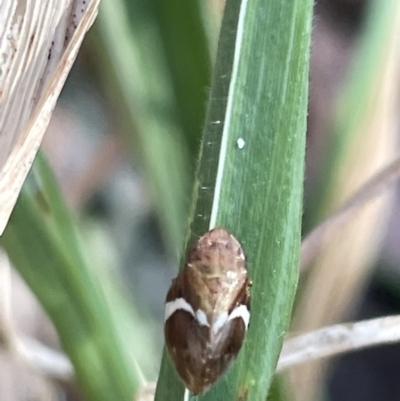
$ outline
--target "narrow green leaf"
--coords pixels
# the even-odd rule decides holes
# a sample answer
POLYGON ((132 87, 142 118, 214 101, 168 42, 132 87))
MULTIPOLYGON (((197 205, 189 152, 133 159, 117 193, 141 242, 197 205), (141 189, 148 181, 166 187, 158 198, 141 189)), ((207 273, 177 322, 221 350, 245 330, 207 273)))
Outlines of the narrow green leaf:
POLYGON ((177 106, 178 118, 183 129, 185 140, 189 149, 190 157, 192 161, 196 160, 199 149, 201 132, 205 116, 205 108, 207 97, 207 88, 210 84, 211 68, 210 54, 207 44, 207 37, 202 19, 199 2, 205 2, 201 0, 171 0, 167 2, 163 0, 145 0, 154 11, 155 18, 160 31, 160 38, 162 42, 171 82, 173 86, 177 106))
MULTIPOLYGON (((246 1, 228 0, 226 5, 200 158, 194 197, 192 221, 188 244, 214 226, 224 226, 241 242, 248 258, 249 276, 253 280, 252 295, 252 316, 245 344, 235 365, 207 394, 192 399, 212 401, 231 400, 266 400, 285 332, 288 326, 297 281, 301 215, 308 86, 308 73, 312 10, 312 0, 298 0, 279 2, 260 0, 246 1)), ((155 400, 182 400, 183 385, 179 383, 168 356, 164 356, 155 400)))
POLYGON ((39 157, 39 166, 41 182, 32 182, 32 175, 24 186, 5 232, 0 241, 16 268, 44 307, 56 328, 64 348, 73 363, 78 381, 88 400, 104 401, 117 400, 131 400, 138 382, 133 365, 123 344, 119 339, 115 319, 106 300, 100 282, 93 269, 89 266, 80 250, 73 223, 59 193, 58 188, 43 158, 39 157))
POLYGON ((166 72, 166 63, 157 27, 154 23, 154 16, 148 9, 148 4, 139 0, 128 2, 121 0, 104 0, 101 4, 99 15, 95 27, 97 34, 98 55, 101 65, 99 72, 104 74, 109 93, 116 105, 118 124, 122 126, 132 153, 143 163, 149 191, 160 222, 162 235, 168 251, 173 255, 180 249, 187 215, 187 206, 185 202, 187 198, 189 177, 188 172, 188 156, 178 118, 173 88, 166 72))
POLYGON ((104 74, 110 95, 115 103, 119 121, 135 155, 143 164, 152 200, 161 224, 161 231, 168 250, 174 257, 181 248, 187 221, 190 187, 194 171, 189 161, 197 156, 210 76, 210 59, 206 43, 206 38, 197 1, 176 0, 169 2, 154 0, 104 0, 101 5, 96 27, 101 65, 99 72, 104 74))

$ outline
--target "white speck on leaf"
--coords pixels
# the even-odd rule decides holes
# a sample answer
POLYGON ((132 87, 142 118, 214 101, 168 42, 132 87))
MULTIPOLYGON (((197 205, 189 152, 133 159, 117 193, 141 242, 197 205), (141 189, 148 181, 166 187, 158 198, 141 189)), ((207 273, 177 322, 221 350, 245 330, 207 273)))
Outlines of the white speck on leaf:
POLYGON ((240 150, 244 148, 245 146, 245 142, 243 138, 239 138, 237 141, 237 145, 240 150))

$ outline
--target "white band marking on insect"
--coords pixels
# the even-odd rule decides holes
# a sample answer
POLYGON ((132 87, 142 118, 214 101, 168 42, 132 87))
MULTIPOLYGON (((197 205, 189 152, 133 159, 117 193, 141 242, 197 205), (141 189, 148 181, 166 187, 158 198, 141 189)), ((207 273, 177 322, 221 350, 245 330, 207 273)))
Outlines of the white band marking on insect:
POLYGON ((200 309, 196 311, 196 317, 199 324, 203 326, 207 326, 209 327, 210 325, 207 319, 207 317, 204 311, 200 309))
POLYGON ((214 335, 218 333, 218 332, 224 325, 227 321, 228 320, 228 316, 227 312, 222 312, 215 321, 213 325, 212 331, 214 335))
POLYGON ((250 317, 250 313, 246 305, 240 305, 232 311, 230 315, 228 316, 227 312, 221 313, 218 317, 214 322, 212 330, 214 335, 217 334, 220 329, 228 322, 236 318, 242 318, 243 321, 245 325, 246 331, 248 326, 250 317))
POLYGON ((242 318, 246 328, 246 331, 249 323, 250 316, 250 313, 247 307, 247 306, 242 304, 233 310, 229 316, 228 321, 232 320, 236 318, 242 318))
POLYGON ((164 321, 165 322, 170 318, 172 314, 181 309, 186 311, 190 313, 195 318, 195 314, 193 309, 191 305, 183 298, 178 298, 173 301, 168 302, 165 304, 165 308, 164 321))
POLYGON ((205 312, 200 309, 195 312, 190 304, 183 298, 178 298, 173 301, 167 302, 165 306, 164 323, 178 310, 183 310, 189 312, 192 316, 196 318, 200 326, 210 326, 207 319, 205 312))

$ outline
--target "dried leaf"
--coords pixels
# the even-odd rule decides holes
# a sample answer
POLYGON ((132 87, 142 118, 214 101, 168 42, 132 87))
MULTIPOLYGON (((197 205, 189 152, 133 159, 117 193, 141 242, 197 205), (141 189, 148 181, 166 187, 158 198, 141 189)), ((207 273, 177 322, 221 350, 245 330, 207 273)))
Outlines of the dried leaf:
POLYGON ((2 234, 43 137, 59 95, 77 54, 85 34, 92 24, 97 14, 99 0, 48 0, 20 1, 6 0, 0 4, 0 52, 2 59, 0 67, 0 234, 2 234))

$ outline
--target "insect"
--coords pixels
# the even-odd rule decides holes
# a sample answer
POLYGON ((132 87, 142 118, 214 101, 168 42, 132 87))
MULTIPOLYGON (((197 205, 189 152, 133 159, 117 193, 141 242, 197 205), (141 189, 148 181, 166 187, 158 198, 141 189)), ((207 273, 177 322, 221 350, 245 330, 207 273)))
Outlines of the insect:
POLYGON ((248 278, 244 253, 239 241, 223 228, 219 227, 211 230, 201 237, 190 250, 184 268, 174 280, 167 294, 165 308, 165 340, 172 360, 179 375, 189 390, 195 395, 206 392, 228 369, 238 354, 243 342, 250 318, 250 299, 249 288, 251 284, 248 278))

